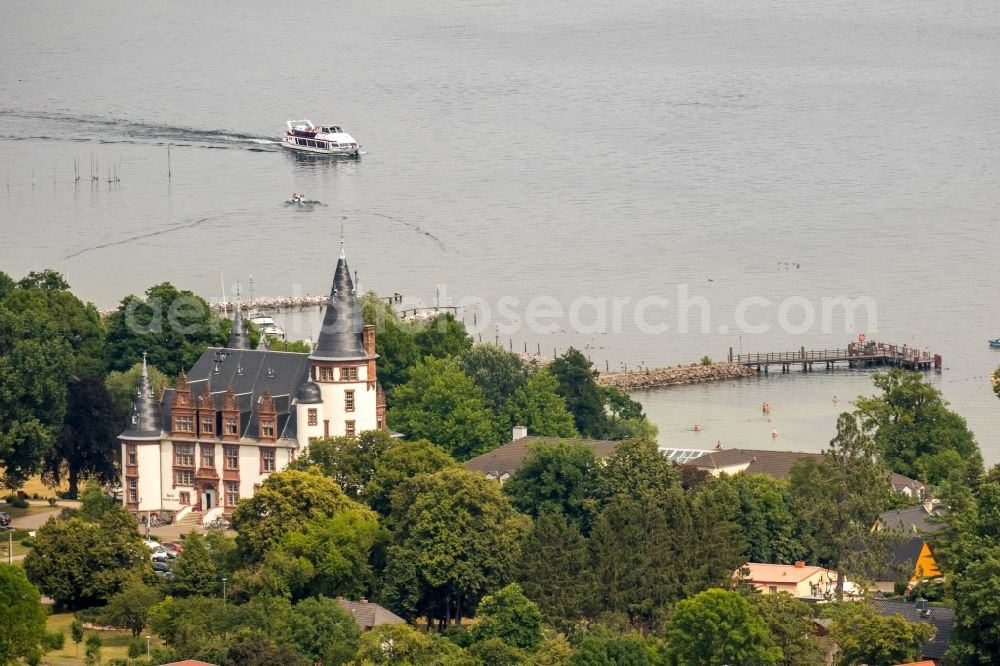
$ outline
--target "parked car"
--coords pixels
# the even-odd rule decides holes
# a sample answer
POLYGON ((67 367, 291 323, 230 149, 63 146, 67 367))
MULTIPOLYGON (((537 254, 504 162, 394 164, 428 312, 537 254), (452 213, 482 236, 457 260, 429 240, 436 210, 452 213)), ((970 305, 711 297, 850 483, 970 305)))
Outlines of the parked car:
POLYGON ((183 552, 183 547, 179 543, 173 542, 164 542, 160 544, 172 557, 176 558, 179 554, 183 552))
POLYGON ((8 513, 0 511, 0 528, 5 528, 10 527, 11 521, 11 517, 8 513))
POLYGON ((168 551, 161 546, 158 542, 152 540, 148 540, 144 542, 151 552, 151 560, 156 561, 158 560, 165 561, 170 558, 168 551))
POLYGON ((152 563, 152 567, 155 573, 168 581, 172 580, 174 576, 171 569, 169 562, 162 560, 154 560, 152 563))

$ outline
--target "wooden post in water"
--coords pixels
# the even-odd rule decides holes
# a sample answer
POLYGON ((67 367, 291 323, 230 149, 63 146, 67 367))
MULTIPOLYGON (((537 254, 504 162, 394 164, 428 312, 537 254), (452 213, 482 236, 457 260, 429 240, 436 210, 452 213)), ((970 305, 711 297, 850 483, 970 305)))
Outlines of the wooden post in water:
POLYGON ((168 168, 168 180, 171 180, 172 176, 171 157, 170 145, 168 142, 167 146, 168 168))

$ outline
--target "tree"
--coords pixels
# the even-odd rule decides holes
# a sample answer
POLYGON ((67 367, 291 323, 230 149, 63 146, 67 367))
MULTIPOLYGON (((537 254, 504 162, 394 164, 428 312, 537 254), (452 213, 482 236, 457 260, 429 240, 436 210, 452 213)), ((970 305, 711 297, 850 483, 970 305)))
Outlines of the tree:
POLYGON ((763 619, 775 644, 781 649, 783 657, 777 662, 779 666, 812 666, 823 662, 826 648, 814 632, 814 615, 812 607, 786 593, 779 594, 753 594, 746 598, 763 619))
POLYGON ((3 299, 16 288, 16 284, 10 276, 2 271, 0 271, 0 300, 3 299))
POLYGON ((588 546, 578 527, 561 514, 543 513, 534 520, 532 529, 525 541, 516 568, 517 578, 526 596, 537 604, 546 622, 566 633, 581 620, 591 594, 592 576, 588 546))
POLYGON ((388 411, 390 424, 411 439, 422 438, 433 440, 458 460, 465 460, 496 447, 500 443, 491 412, 485 407, 482 392, 461 370, 453 359, 426 358, 411 369, 409 381, 394 390, 392 409, 388 411))
POLYGON ((78 619, 74 619, 71 624, 71 637, 75 644, 76 650, 76 656, 78 656, 79 644, 84 640, 84 632, 82 622, 78 619))
POLYGON ((607 631, 596 628, 590 630, 580 642, 579 648, 569 661, 570 666, 649 666, 650 662, 645 645, 641 638, 635 634, 617 635, 607 631))
POLYGON ((532 374, 523 385, 516 389, 502 408, 500 419, 505 427, 505 432, 516 425, 526 426, 531 434, 540 436, 563 437, 578 437, 572 414, 568 411, 565 399, 558 393, 558 382, 550 372, 543 370, 532 374))
POLYGON ((88 666, 100 664, 101 658, 102 640, 100 634, 92 633, 87 636, 85 643, 85 664, 88 666))
POLYGON ((306 598, 293 606, 290 623, 293 642, 298 651, 307 657, 311 663, 320 663, 326 666, 334 666, 350 663, 356 652, 360 636, 360 632, 352 616, 342 609, 337 600, 322 596, 306 598))
POLYGON ((332 478, 351 499, 358 499, 360 494, 370 481, 377 461, 395 442, 390 434, 383 430, 367 430, 356 436, 341 436, 316 440, 310 443, 305 453, 290 465, 291 469, 305 470, 311 467, 317 467, 326 475, 332 478))
POLYGON ((121 456, 121 445, 117 437, 124 428, 124 415, 100 380, 92 377, 84 377, 68 385, 67 408, 62 427, 55 439, 55 446, 46 453, 44 478, 51 486, 57 486, 64 478, 68 480, 68 491, 74 498, 77 494, 80 477, 93 478, 107 485, 118 479, 116 463, 121 456))
POLYGON ((799 532, 802 526, 795 512, 795 502, 789 491, 787 483, 765 475, 739 473, 734 475, 723 474, 719 479, 713 478, 698 489, 699 496, 740 528, 741 535, 746 544, 746 560, 752 562, 792 562, 806 558, 806 550, 801 541, 799 532))
POLYGON ((580 434, 586 437, 602 437, 606 434, 608 427, 604 406, 604 398, 596 381, 597 372, 593 369, 590 361, 579 351, 571 347, 567 352, 553 360, 548 369, 558 381, 558 392, 565 400, 567 409, 573 416, 576 428, 580 434))
POLYGON ((338 511, 351 509, 365 514, 371 510, 349 499, 331 479, 322 475, 315 468, 308 471, 288 470, 271 474, 251 498, 241 501, 232 514, 232 526, 238 532, 237 544, 244 556, 251 562, 260 561, 266 551, 278 544, 285 535, 302 530, 312 520, 333 517, 338 511))
POLYGON ((160 591, 137 580, 131 583, 120 592, 112 597, 101 613, 101 620, 104 625, 123 627, 130 629, 134 637, 138 637, 148 622, 152 607, 162 599, 160 591))
POLYGON ((956 576, 953 584, 956 607, 956 621, 951 653, 959 664, 987 664, 1000 652, 1000 626, 997 621, 997 602, 1000 591, 1000 547, 992 546, 969 554, 972 559, 961 574, 956 576))
POLYGON ((442 629, 454 622, 459 625, 464 615, 473 611, 481 598, 496 586, 511 580, 513 564, 517 561, 521 543, 529 528, 529 519, 517 513, 495 483, 477 474, 457 468, 451 468, 417 477, 398 490, 394 497, 395 527, 383 577, 383 596, 400 615, 411 619, 419 615, 438 620, 442 629))
POLYGON ((27 477, 39 471, 43 457, 54 444, 55 436, 62 424, 66 406, 66 381, 72 369, 72 353, 69 344, 60 337, 59 331, 45 316, 33 311, 13 312, 0 305, 0 465, 4 470, 4 483, 10 487, 19 487, 27 477))
POLYGON ((176 376, 183 367, 191 367, 207 346, 223 346, 227 343, 232 323, 226 318, 215 314, 205 300, 189 291, 180 291, 168 282, 148 288, 145 299, 132 295, 123 299, 119 307, 107 320, 107 341, 106 356, 112 370, 125 371, 142 360, 144 352, 148 354, 148 361, 170 376, 176 376))
POLYGON ((468 648, 468 655, 478 663, 487 664, 494 666, 522 666, 525 661, 525 651, 510 645, 497 638, 489 638, 473 644, 468 648))
POLYGON ((458 466, 456 462, 440 447, 424 439, 408 441, 399 441, 388 449, 375 461, 373 474, 360 496, 369 506, 380 514, 386 516, 390 513, 392 492, 403 482, 420 474, 436 472, 445 468, 458 466))
POLYGON ((62 274, 52 269, 45 269, 40 272, 33 271, 17 282, 17 288, 24 290, 32 290, 62 292, 69 290, 70 286, 66 281, 62 274))
POLYGON ((28 580, 20 568, 0 563, 0 626, 5 627, 0 633, 0 665, 19 663, 19 659, 37 652, 39 644, 45 633, 46 615, 40 603, 40 593, 28 580))
POLYGON ((414 338, 421 358, 432 357, 439 359, 460 355, 472 346, 472 339, 468 336, 464 324, 456 320, 452 313, 442 313, 429 321, 418 326, 414 338))
POLYGON ((901 616, 882 617, 868 604, 861 602, 848 602, 825 609, 825 614, 834 618, 829 634, 840 648, 836 663, 840 666, 851 666, 862 663, 872 666, 887 666, 916 661, 920 658, 923 645, 928 641, 933 633, 933 628, 930 624, 918 622, 908 622, 901 616))
POLYGON ((375 627, 361 636, 355 661, 361 664, 371 664, 375 666, 397 664, 402 666, 426 664, 433 653, 433 641, 430 636, 419 632, 404 624, 388 624, 375 627))
POLYGON ((639 436, 652 440, 656 439, 656 427, 647 421, 642 409, 642 405, 620 390, 612 386, 600 386, 600 391, 604 401, 609 420, 607 428, 607 436, 613 439, 622 439, 639 436))
POLYGON ((536 650, 543 640, 541 624, 542 616, 537 605, 524 595, 519 585, 512 583, 494 593, 483 598, 477 612, 478 621, 471 630, 473 640, 478 641, 497 639, 510 646, 529 651, 536 650))
POLYGON ((528 381, 529 370, 521 356, 491 344, 480 344, 471 346, 458 357, 459 368, 482 390, 485 405, 495 413, 499 413, 501 409, 511 396, 528 381))
MULTIPOLYGON (((127 414, 135 398, 139 378, 143 367, 141 361, 124 371, 112 371, 104 378, 104 383, 113 401, 123 412, 127 414)), ((154 391, 154 395, 158 397, 163 389, 172 385, 172 380, 154 366, 148 365, 148 373, 151 385, 154 391)))
POLYGON ((95 306, 90 303, 84 303, 67 290, 50 290, 42 288, 21 286, 9 294, 3 301, 5 307, 14 312, 33 311, 45 317, 57 330, 61 339, 66 340, 72 349, 73 363, 72 373, 78 377, 102 377, 106 368, 103 353, 105 338, 105 327, 95 306))
POLYGON ((91 522, 82 517, 85 513, 63 520, 50 519, 45 525, 37 530, 33 547, 23 561, 25 573, 41 592, 52 598, 58 606, 77 608, 104 603, 120 591, 138 575, 150 570, 149 550, 140 537, 137 521, 120 507, 120 511, 110 511, 97 522, 91 522))
POLYGON ((299 596, 318 594, 356 598, 370 595, 374 588, 375 578, 370 561, 374 550, 383 547, 389 536, 379 524, 375 513, 366 508, 361 511, 349 509, 338 510, 333 517, 315 519, 308 522, 301 531, 286 534, 279 544, 279 553, 292 558, 304 559, 311 565, 312 575, 299 596))
POLYGON ((654 441, 632 439, 619 442, 614 453, 606 458, 600 469, 595 495, 602 504, 615 497, 626 496, 641 501, 657 501, 666 496, 667 490, 678 487, 678 473, 675 465, 668 460, 664 452, 659 449, 654 441))
POLYGON ((820 460, 808 459, 799 462, 792 468, 790 486, 803 527, 803 541, 816 558, 826 561, 838 574, 836 595, 838 601, 842 600, 846 573, 862 573, 883 562, 891 535, 885 531, 871 531, 891 490, 887 477, 878 458, 874 442, 860 427, 857 416, 843 412, 838 419, 836 435, 820 460))
POLYGON ((573 647, 563 634, 557 634, 545 639, 539 648, 529 661, 530 666, 569 666, 571 658, 573 654, 573 647))
POLYGON ((534 443, 530 445, 528 458, 502 488, 519 512, 534 516, 549 512, 561 513, 581 528, 586 524, 590 508, 589 503, 600 467, 591 449, 585 445, 568 441, 534 443))
POLYGON ((221 576, 205 536, 193 531, 183 535, 183 550, 179 555, 172 568, 173 577, 169 584, 170 594, 179 597, 200 595, 209 596, 218 593, 221 576))
POLYGON ((709 589, 678 603, 665 635, 667 643, 666 658, 669 666, 692 666, 732 664, 747 666, 765 666, 778 664, 782 656, 781 650, 773 644, 766 624, 746 599, 735 592, 721 589, 709 589))
POLYGON ((657 504, 641 503, 626 496, 614 498, 596 518, 589 539, 594 575, 593 597, 589 605, 592 617, 605 613, 619 613, 627 618, 626 628, 647 631, 652 630, 658 622, 661 612, 666 605, 681 598, 682 589, 672 552, 671 537, 667 525, 667 517, 657 504))
POLYGON ((265 635, 251 634, 243 640, 239 640, 231 644, 220 666, 271 666, 278 664, 285 666, 309 666, 309 661, 302 655, 295 651, 293 647, 289 645, 278 644, 265 635))
POLYGON ((870 434, 889 469, 908 476, 925 479, 932 484, 940 484, 950 471, 949 461, 964 461, 974 471, 982 471, 982 458, 973 435, 962 417, 949 409, 939 390, 924 381, 922 373, 894 369, 887 373, 877 373, 873 378, 876 387, 882 391, 881 395, 857 398, 858 414, 866 431, 870 434))

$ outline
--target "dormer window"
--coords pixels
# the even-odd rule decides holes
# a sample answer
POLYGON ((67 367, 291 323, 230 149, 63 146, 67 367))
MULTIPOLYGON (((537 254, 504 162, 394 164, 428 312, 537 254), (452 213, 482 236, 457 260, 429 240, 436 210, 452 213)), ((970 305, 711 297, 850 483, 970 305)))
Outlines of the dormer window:
POLYGON ((193 433, 194 431, 194 416, 185 416, 179 415, 174 417, 174 432, 193 433))
POLYGON ((237 435, 237 423, 235 417, 227 417, 225 420, 225 435, 237 435))
POLYGON ((261 430, 261 436, 265 438, 269 438, 273 439, 275 436, 275 424, 274 420, 270 419, 262 419, 260 424, 261 430))

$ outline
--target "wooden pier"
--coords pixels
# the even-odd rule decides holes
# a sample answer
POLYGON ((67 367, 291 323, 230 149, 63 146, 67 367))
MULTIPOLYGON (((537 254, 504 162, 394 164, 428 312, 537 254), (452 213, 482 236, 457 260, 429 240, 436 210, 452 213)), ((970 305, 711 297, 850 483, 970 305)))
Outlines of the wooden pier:
POLYGON ((852 368, 863 368, 877 366, 886 366, 899 367, 911 370, 940 370, 942 366, 942 356, 904 345, 895 345, 879 342, 858 342, 849 344, 846 349, 807 350, 804 346, 799 351, 768 353, 733 354, 733 348, 729 348, 729 362, 755 368, 759 372, 768 373, 770 366, 780 366, 782 373, 789 373, 793 366, 800 366, 804 372, 813 371, 814 364, 823 364, 826 370, 833 369, 836 363, 845 363, 852 368))

